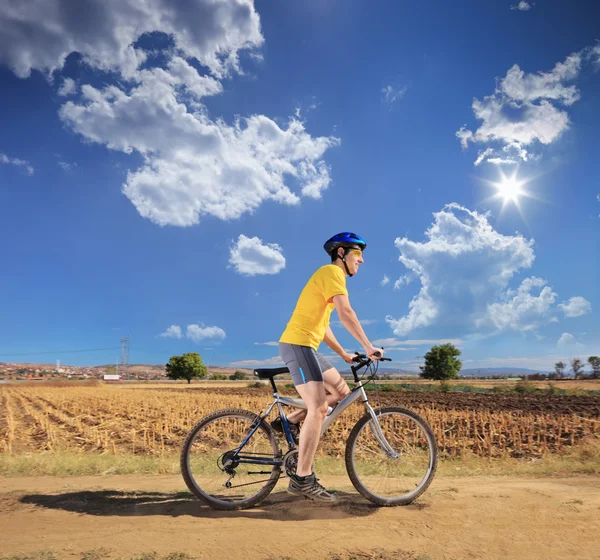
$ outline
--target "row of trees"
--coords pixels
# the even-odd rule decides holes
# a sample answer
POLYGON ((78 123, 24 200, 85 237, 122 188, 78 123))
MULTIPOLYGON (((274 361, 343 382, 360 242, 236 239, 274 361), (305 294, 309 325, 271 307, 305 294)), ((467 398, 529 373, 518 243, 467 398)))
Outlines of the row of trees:
MULTIPOLYGON (((462 364, 458 357, 462 353, 450 343, 437 346, 433 346, 425 356, 425 366, 421 368, 421 378, 441 380, 456 378, 461 368, 462 364)), ((192 379, 203 379, 208 376, 208 368, 203 364, 201 356, 197 353, 192 352, 177 356, 172 356, 165 367, 167 377, 172 380, 185 379, 190 383, 192 379)), ((246 374, 237 370, 229 379, 244 379, 246 374)))
MULTIPOLYGON (((457 378, 462 365, 461 361, 458 358, 461 354, 460 350, 451 344, 445 344, 432 347, 430 351, 425 354, 425 365, 420 367, 421 372, 420 376, 425 379, 444 380, 457 378)), ((575 358, 570 361, 571 371, 575 379, 589 378, 594 379, 600 379, 600 357, 596 356, 589 356, 587 361, 593 372, 587 376, 584 372, 584 363, 580 358, 575 358)), ((564 362, 560 361, 555 364, 555 371, 547 376, 550 379, 564 379, 567 366, 564 362)), ((541 377, 543 374, 535 374, 541 377)))
MULTIPOLYGON (((579 378, 585 378, 583 361, 578 358, 575 358, 570 361, 571 371, 576 379, 579 378)), ((588 377, 595 379, 600 379, 600 357, 596 356, 589 356, 587 361, 592 369, 592 373, 588 377)), ((549 374, 555 379, 561 379, 565 377, 565 371, 567 366, 564 362, 560 361, 555 363, 555 370, 553 374, 549 374)))
MULTIPOLYGON (((420 366, 420 378, 436 380, 445 380, 457 378, 463 363, 458 359, 461 354, 460 350, 451 343, 433 346, 424 356, 425 361, 424 366, 420 366)), ((187 379, 189 384, 193 378, 203 379, 207 377, 208 369, 203 363, 201 357, 198 353, 193 352, 177 356, 172 356, 166 366, 167 378, 172 379, 187 379)), ((575 378, 584 378, 584 363, 578 358, 573 358, 570 363, 572 372, 575 378)), ((590 356, 587 360, 593 371, 588 377, 595 379, 600 378, 600 358, 596 356, 590 356)), ((551 379, 561 379, 565 377, 566 364, 560 361, 555 364, 555 371, 548 376, 551 379)), ((245 379, 245 374, 237 370, 229 379, 245 379)))

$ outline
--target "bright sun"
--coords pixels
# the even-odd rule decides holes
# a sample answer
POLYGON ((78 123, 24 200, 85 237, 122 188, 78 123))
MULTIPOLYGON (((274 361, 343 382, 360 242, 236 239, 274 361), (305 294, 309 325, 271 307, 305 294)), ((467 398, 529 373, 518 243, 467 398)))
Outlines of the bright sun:
POLYGON ((502 197, 504 202, 511 201, 518 204, 519 196, 526 194, 521 188, 524 182, 518 180, 514 177, 503 177, 502 181, 494 185, 498 191, 496 196, 502 197))
POLYGON ((506 175, 500 168, 498 180, 496 181, 486 179, 482 180, 495 190, 494 195, 484 200, 499 199, 502 201, 502 212, 508 206, 513 206, 521 215, 524 218, 522 206, 523 198, 537 199, 538 197, 528 190, 527 186, 533 178, 518 177, 518 169, 513 169, 511 175, 506 175))

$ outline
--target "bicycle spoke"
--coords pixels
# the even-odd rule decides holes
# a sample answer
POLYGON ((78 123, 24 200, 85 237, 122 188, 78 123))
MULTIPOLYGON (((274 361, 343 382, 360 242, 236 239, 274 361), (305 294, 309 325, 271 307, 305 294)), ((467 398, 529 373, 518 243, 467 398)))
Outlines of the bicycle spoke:
POLYGON ((268 493, 279 477, 281 456, 274 441, 270 439, 269 432, 261 425, 250 435, 255 425, 255 416, 246 412, 226 411, 199 423, 186 442, 182 466, 188 485, 192 491, 200 497, 226 509, 229 503, 233 505, 237 502, 247 502, 264 492, 268 493), (271 477, 258 480, 256 475, 271 475, 271 477), (265 464, 265 460, 273 461, 273 465, 265 464), (236 484, 231 482, 235 478, 236 484), (225 485, 230 482, 230 486, 225 485))
POLYGON ((415 490, 428 483, 432 472, 433 456, 435 443, 429 440, 424 425, 424 421, 413 418, 411 414, 402 413, 401 409, 385 412, 377 417, 386 443, 399 457, 395 458, 389 454, 376 436, 370 421, 365 421, 356 434, 352 444, 350 460, 352 470, 357 479, 357 488, 364 491, 364 495, 385 501, 392 500, 410 499, 415 490))

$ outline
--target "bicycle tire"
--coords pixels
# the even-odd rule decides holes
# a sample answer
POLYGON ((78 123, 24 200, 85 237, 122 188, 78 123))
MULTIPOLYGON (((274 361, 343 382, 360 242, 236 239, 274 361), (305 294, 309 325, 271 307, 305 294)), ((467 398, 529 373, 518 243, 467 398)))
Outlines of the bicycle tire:
MULTIPOLYGON (((227 501, 215 499, 205 492, 201 488, 195 481, 194 477, 189 468, 189 457, 190 449, 197 435, 203 427, 220 417, 225 417, 235 415, 245 417, 254 422, 260 418, 254 413, 241 409, 224 409, 210 413, 198 421, 190 431, 183 445, 180 456, 180 465, 183 478, 188 488, 199 500, 215 509, 224 510, 237 510, 250 508, 260 502, 273 490, 281 475, 281 467, 274 466, 269 480, 258 493, 247 499, 236 501, 227 501)), ((281 458, 281 453, 274 433, 270 426, 263 420, 258 429, 263 431, 268 437, 275 456, 281 458)))
POLYGON ((426 434, 431 454, 429 470, 417 488, 406 497, 386 498, 372 493, 362 482, 355 468, 353 457, 354 446, 363 428, 371 419, 370 414, 365 414, 354 426, 347 440, 345 454, 345 460, 347 472, 354 487, 362 496, 379 506, 400 506, 410 504, 426 491, 433 479, 437 470, 438 454, 437 444, 432 429, 423 418, 411 410, 397 406, 386 406, 375 410, 376 415, 380 416, 387 413, 398 413, 409 417, 416 421, 426 434))

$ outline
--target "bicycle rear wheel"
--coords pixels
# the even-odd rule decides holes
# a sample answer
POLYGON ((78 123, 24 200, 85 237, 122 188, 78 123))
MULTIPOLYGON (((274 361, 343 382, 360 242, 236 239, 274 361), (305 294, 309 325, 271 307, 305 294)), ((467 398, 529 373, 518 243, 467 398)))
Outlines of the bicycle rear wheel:
POLYGON ((275 486, 281 473, 281 455, 275 435, 265 421, 261 422, 257 429, 243 446, 239 454, 234 453, 249 435, 259 418, 255 413, 239 409, 229 409, 214 412, 201 419, 191 430, 183 446, 180 461, 183 478, 190 491, 202 501, 214 508, 228 510, 249 508, 265 498, 275 486), (280 465, 265 464, 267 460, 280 465), (246 459, 255 462, 245 463, 246 459))
POLYGON ((370 415, 363 416, 354 427, 347 441, 345 457, 346 466, 350 479, 359 493, 377 505, 385 506, 408 505, 425 491, 433 479, 437 466, 437 446, 433 432, 425 420, 415 413, 402 407, 388 406, 375 410, 380 425, 385 438, 396 455, 385 451, 373 428, 373 423, 370 415))

